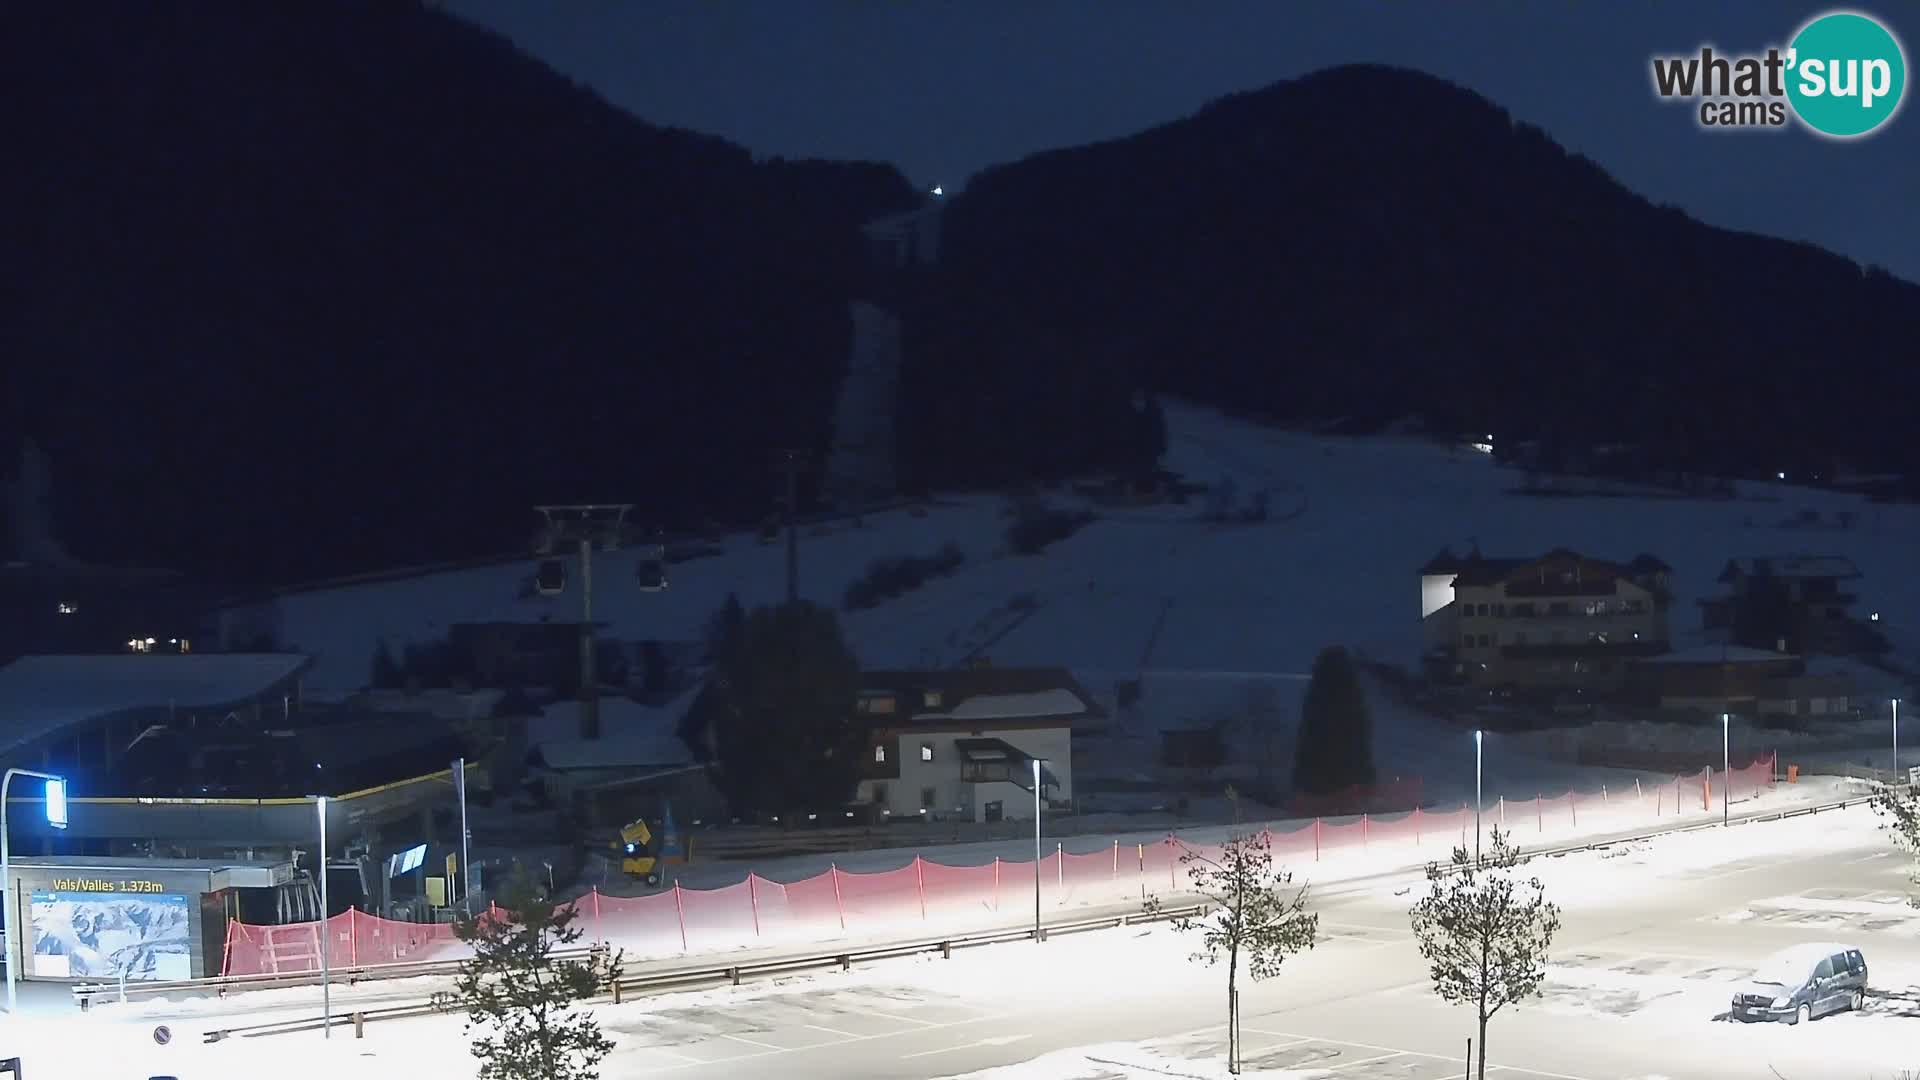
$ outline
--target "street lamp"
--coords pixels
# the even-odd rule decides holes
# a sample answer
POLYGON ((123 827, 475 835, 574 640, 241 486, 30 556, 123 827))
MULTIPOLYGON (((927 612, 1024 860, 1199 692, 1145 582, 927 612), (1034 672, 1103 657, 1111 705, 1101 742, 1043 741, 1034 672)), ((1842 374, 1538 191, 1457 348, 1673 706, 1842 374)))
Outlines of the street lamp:
POLYGON ((1042 838, 1041 811, 1042 807, 1041 792, 1041 783, 1043 760, 1035 757, 1032 761, 1033 773, 1035 821, 1035 865, 1034 874, 1035 896, 1035 925, 1034 940, 1038 943, 1042 940, 1041 927, 1041 848, 1042 838))
POLYGON ((1728 800, 1734 798, 1734 737, 1731 733, 1734 720, 1728 713, 1720 713, 1720 824, 1726 824, 1726 807, 1728 800))
POLYGON ((323 1003, 323 1038, 330 1039, 331 1029, 330 984, 330 956, 331 934, 328 919, 330 908, 327 875, 327 796, 315 796, 318 817, 319 833, 319 849, 316 861, 321 904, 319 926, 323 1003))
POLYGON ((11 768, 0 779, 0 888, 5 890, 4 900, 0 900, 0 918, 4 918, 7 949, 5 958, 6 976, 6 1001, 8 1016, 16 1014, 16 983, 19 958, 24 958, 23 939, 18 930, 20 923, 14 900, 15 889, 11 878, 9 833, 7 826, 7 791, 16 774, 46 780, 45 809, 49 825, 64 830, 68 824, 65 780, 55 775, 27 769, 11 768))
POLYGON ((1475 735, 1476 780, 1475 821, 1475 860, 1476 866, 1481 861, 1481 815, 1483 802, 1482 793, 1482 759, 1483 731, 1476 728, 1475 735))

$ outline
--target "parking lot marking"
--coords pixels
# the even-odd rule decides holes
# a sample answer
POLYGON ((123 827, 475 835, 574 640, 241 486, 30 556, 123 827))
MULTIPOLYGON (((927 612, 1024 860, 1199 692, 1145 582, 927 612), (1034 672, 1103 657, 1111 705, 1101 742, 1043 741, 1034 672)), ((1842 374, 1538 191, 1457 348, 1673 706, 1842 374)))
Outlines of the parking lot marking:
MULTIPOLYGON (((1287 1048, 1307 1042, 1314 1041, 1308 1037, 1283 1037, 1283 1041, 1265 1047, 1257 1052, 1262 1054, 1273 1051, 1287 1048)), ((1258 1035, 1267 1033, 1255 1031, 1258 1035)))
POLYGON ((845 1038, 859 1037, 855 1033, 828 1027, 821 1025, 808 1023, 801 1026, 845 1038))
MULTIPOLYGON (((836 1042, 789 1048, 775 1047, 718 1060, 704 1061, 691 1061, 687 1064, 671 1065, 649 1070, 653 1073, 669 1073, 717 1065, 733 1066, 740 1062, 771 1057, 778 1055, 813 1051, 915 1033, 919 1031, 957 1027, 1008 1018, 1014 1015, 989 1013, 977 1017, 941 1023, 914 1020, 923 1027, 848 1037, 836 1042)), ((894 1019, 909 1019, 895 1016, 894 1019)))
POLYGON ((1317 1069, 1330 1072, 1346 1068, 1356 1067, 1407 1055, 1401 1050, 1346 1062, 1313 1066, 1317 1069))
POLYGON ((718 1037, 732 1040, 749 1045, 770 1050, 781 1050, 785 1049, 774 1044, 762 1042, 742 1036, 722 1032, 716 1033, 718 1037))
MULTIPOLYGON (((1384 1057, 1404 1056, 1417 1057, 1453 1063, 1459 1059, 1453 1056, 1401 1049, 1363 1042, 1277 1031, 1244 1025, 1243 1030, 1278 1037, 1288 1037, 1336 1046, 1350 1046, 1381 1052, 1384 1057)), ((1592 1078, 1522 1066, 1488 1064, 1488 1070, 1498 1069, 1557 1080, 1592 1080, 1592 1078)), ((1316 1066, 1331 1069, 1337 1066, 1316 1066)))

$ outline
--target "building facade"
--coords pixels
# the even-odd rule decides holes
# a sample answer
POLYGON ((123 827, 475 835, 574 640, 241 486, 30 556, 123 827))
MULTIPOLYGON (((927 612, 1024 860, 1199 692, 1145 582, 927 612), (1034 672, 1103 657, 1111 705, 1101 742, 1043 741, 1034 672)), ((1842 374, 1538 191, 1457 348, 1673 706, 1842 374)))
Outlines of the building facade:
POLYGON ((866 672, 855 718, 869 729, 857 799, 881 818, 909 817, 976 821, 1031 820, 1034 813, 1034 762, 1040 762, 1040 799, 1049 806, 1069 806, 1072 798, 1072 730, 1098 714, 1090 694, 1062 669, 979 669, 956 671, 866 672))
POLYGON ((1854 618, 1852 608, 1858 597, 1852 590, 1862 575, 1853 562, 1844 556, 1799 555, 1731 559, 1716 581, 1724 587, 1723 595, 1700 600, 1705 629, 1727 631, 1744 645, 1805 654, 1840 654, 1871 650, 1872 636, 1854 618))
POLYGON ((1651 555, 1642 555, 1627 563, 1614 563, 1560 548, 1535 558, 1488 558, 1475 551, 1462 558, 1445 551, 1421 569, 1422 609, 1430 672, 1475 685, 1610 691, 1623 686, 1628 661, 1669 651, 1670 567, 1651 555), (1451 596, 1441 605, 1442 590, 1451 596))
POLYGON ((1843 674, 1810 673, 1804 657, 1731 645, 1712 645, 1647 659, 1633 665, 1632 685, 1663 708, 1750 717, 1759 716, 1852 717, 1859 693, 1853 679, 1843 674))

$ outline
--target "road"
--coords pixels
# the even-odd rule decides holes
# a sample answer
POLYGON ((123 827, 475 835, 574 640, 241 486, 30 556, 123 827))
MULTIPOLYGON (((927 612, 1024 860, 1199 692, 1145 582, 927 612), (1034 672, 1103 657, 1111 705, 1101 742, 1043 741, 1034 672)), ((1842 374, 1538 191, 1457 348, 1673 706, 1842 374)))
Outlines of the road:
MULTIPOLYGON (((1902 906, 1903 869, 1863 810, 1658 840, 1635 852, 1570 855, 1534 866, 1566 913, 1544 997, 1496 1016, 1489 1034, 1491 1073, 1510 1080, 1898 1076, 1897 1068, 1920 1069, 1920 911, 1902 906), (1832 1016, 1801 1028, 1719 1022, 1729 989, 1768 953, 1795 942, 1837 938, 1860 944, 1869 957, 1875 991, 1864 1014, 1832 1016), (1893 1061, 1904 1045, 1913 1061, 1893 1061)), ((1024 1062, 1049 1053, 1109 1043, 1082 1072, 1071 1055, 1030 1075, 1128 1077, 1126 1054, 1205 1058, 1222 1050, 1224 976, 1182 960, 1193 944, 1162 930, 1087 935, 1085 940, 996 946, 838 986, 830 979, 806 979, 734 1002, 708 994, 681 1006, 666 998, 633 1019, 605 1017, 622 1047, 614 1077, 712 1077, 754 1074, 845 1078, 947 1076, 1024 1062), (1057 949, 1059 964, 1031 959, 1057 949), (1152 1042, 1152 1051, 1112 1046, 1152 1042)), ((1270 982, 1242 986, 1248 1067, 1328 1071, 1337 1080, 1432 1080, 1461 1074, 1472 1015, 1434 1000, 1406 926, 1405 909, 1423 884, 1411 876, 1315 893, 1324 939, 1270 982)))

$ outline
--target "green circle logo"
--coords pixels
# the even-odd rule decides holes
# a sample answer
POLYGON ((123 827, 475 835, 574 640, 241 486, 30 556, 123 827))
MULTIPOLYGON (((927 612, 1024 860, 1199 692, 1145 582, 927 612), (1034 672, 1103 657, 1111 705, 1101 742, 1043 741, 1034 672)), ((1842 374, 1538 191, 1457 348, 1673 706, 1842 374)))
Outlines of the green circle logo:
POLYGON ((1796 115, 1814 131, 1835 138, 1850 138, 1867 134, 1889 121, 1899 109, 1905 86, 1904 52, 1894 35, 1874 18, 1851 12, 1834 12, 1812 19, 1792 40, 1788 55, 1789 75, 1787 94, 1796 115))

